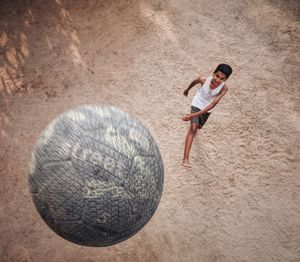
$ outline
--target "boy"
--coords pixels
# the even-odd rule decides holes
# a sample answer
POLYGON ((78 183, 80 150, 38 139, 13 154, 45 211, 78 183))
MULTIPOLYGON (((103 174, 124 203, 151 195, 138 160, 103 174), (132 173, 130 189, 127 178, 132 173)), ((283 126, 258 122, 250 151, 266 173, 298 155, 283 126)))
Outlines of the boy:
POLYGON ((200 84, 200 86, 197 91, 192 101, 191 109, 191 113, 184 116, 182 118, 183 121, 190 121, 191 119, 191 124, 188 133, 186 137, 182 166, 189 168, 191 168, 191 165, 189 161, 189 155, 193 140, 193 139, 196 134, 198 129, 201 129, 207 120, 209 116, 211 111, 226 93, 228 89, 224 82, 228 79, 232 72, 232 68, 226 64, 220 64, 215 70, 212 76, 206 78, 200 77, 196 79, 190 84, 188 88, 184 90, 183 94, 187 96, 190 89, 195 85, 200 84))

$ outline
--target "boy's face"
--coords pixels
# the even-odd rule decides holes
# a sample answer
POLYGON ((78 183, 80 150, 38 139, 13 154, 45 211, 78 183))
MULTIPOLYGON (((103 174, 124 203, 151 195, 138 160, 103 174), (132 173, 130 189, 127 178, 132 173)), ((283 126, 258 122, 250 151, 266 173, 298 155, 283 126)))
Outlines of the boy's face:
POLYGON ((226 81, 226 79, 227 79, 225 74, 219 71, 217 71, 217 72, 213 74, 213 78, 211 82, 212 86, 212 87, 216 87, 222 83, 226 81))

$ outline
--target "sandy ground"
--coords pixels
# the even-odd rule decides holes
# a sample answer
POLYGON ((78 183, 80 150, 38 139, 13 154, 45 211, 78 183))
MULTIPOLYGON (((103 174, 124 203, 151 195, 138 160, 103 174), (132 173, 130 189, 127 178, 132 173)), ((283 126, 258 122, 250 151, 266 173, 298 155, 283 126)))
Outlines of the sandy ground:
POLYGON ((300 261, 300 190, 299 163, 300 101, 299 80, 300 40, 299 1, 253 0, 246 1, 196 0, 161 1, 157 0, 107 1, 20 0, 16 1, 0 1, 0 140, 0 261, 146 261, 205 261, 300 261), (150 130, 160 148, 165 168, 165 188, 158 210, 144 229, 127 241, 107 248, 88 248, 69 243, 52 232, 41 219, 33 205, 27 183, 27 170, 31 151, 40 133, 53 118, 72 107, 86 104, 103 103, 114 105, 134 115, 150 130), (232 65, 234 72, 228 81, 229 92, 215 109, 206 126, 199 132, 192 147, 191 158, 193 168, 190 172, 180 166, 185 138, 189 125, 179 118, 189 110, 195 88, 186 99, 181 92, 200 74, 209 75, 219 62, 226 62, 232 65))

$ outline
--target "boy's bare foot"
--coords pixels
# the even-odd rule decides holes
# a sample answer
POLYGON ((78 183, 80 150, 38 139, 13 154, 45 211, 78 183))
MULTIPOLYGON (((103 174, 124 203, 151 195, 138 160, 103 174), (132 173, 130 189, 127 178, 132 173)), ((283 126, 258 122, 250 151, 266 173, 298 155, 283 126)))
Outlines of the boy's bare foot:
POLYGON ((188 160, 183 160, 181 165, 184 167, 188 168, 192 168, 192 167, 188 160))

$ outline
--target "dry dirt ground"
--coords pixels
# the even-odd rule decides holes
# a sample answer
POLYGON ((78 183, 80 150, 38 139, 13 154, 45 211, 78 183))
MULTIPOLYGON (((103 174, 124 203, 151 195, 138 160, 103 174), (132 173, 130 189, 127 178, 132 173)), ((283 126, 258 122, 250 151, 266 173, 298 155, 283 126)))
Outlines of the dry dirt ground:
POLYGON ((300 31, 299 1, 259 0, 240 1, 202 0, 112 0, 108 1, 84 0, 80 1, 54 0, 42 1, 28 0, 1 1, 0 5, 0 110, 0 176, 0 261, 131 261, 171 261, 250 261, 300 261, 300 184, 299 171, 300 93, 299 89, 300 31), (28 187, 28 164, 32 149, 40 133, 55 116, 77 105, 106 103, 124 110, 138 118, 150 130, 160 148, 165 168, 165 188, 159 207, 150 222, 137 234, 125 242, 107 248, 92 248, 75 245, 59 237, 49 229, 39 216, 33 205, 28 187), (185 138, 189 125, 179 118, 189 111, 194 89, 186 99, 182 92, 199 74, 209 75, 219 62, 226 62, 232 65, 234 72, 228 81, 229 91, 214 111, 206 125, 197 136, 191 152, 192 171, 180 166, 185 138))

